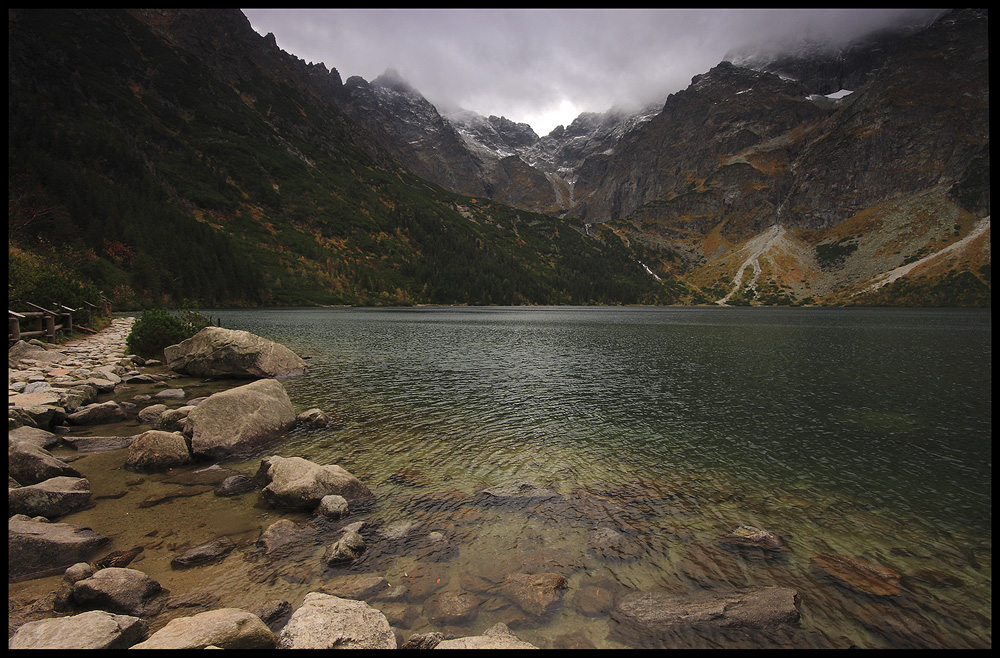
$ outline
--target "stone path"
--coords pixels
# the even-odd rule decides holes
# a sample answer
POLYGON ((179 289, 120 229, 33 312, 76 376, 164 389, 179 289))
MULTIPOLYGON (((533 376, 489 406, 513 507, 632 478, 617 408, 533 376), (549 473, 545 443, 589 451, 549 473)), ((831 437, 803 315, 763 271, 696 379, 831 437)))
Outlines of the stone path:
MULTIPOLYGON (((134 321, 134 317, 114 318, 110 326, 96 334, 62 344, 49 344, 36 340, 20 341, 9 349, 8 371, 9 429, 25 424, 39 426, 31 420, 36 412, 18 411, 33 409, 42 411, 50 407, 61 407, 68 413, 79 396, 71 394, 72 390, 80 391, 81 387, 92 388, 96 392, 108 392, 127 378, 139 376, 135 365, 142 362, 125 356, 125 342, 134 321)), ((84 396, 75 406, 85 402, 89 396, 84 396)))

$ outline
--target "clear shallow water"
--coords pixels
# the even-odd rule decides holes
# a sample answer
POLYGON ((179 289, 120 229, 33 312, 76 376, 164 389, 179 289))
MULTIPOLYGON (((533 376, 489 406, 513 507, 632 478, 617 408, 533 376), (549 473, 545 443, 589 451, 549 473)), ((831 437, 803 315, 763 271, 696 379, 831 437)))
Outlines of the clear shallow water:
MULTIPOLYGON (((375 573, 412 586, 412 574, 429 573, 440 591, 473 591, 484 598, 477 613, 444 629, 458 636, 481 632, 497 621, 507 621, 522 638, 544 648, 584 642, 607 648, 642 644, 637 638, 617 634, 615 621, 577 596, 590 586, 687 592, 743 585, 784 585, 798 590, 801 602, 801 629, 789 644, 828 647, 887 647, 899 642, 899 625, 917 646, 991 646, 991 325, 989 311, 729 308, 414 308, 414 309, 289 309, 209 312, 225 326, 266 336, 310 357, 309 373, 283 382, 294 404, 338 412, 344 423, 337 429, 297 430, 270 453, 342 464, 371 487, 379 501, 363 518, 390 524, 405 519, 444 533, 456 549, 443 558, 421 559, 419 551, 380 552, 376 544, 356 566, 337 571, 319 569, 316 554, 300 556, 275 581, 253 582, 254 559, 229 557, 222 564, 179 573, 165 567, 174 553, 147 551, 145 567, 179 589, 210 583, 226 604, 244 607, 267 598, 287 598, 297 606, 304 594, 344 573, 375 573), (556 611, 542 619, 524 619, 505 598, 477 590, 476 579, 497 582, 522 569, 561 571, 570 585, 556 611), (826 551, 856 556, 904 574, 904 596, 874 599, 828 583, 810 568, 810 557, 826 551), (523 478, 539 483, 578 503, 591 494, 629 510, 629 518, 605 518, 588 507, 545 504, 528 510, 481 509, 464 499, 484 488, 523 478), (744 523, 778 532, 789 543, 784 561, 748 560, 719 549, 718 537, 744 523), (610 562, 587 551, 590 530, 612 524, 643 548, 638 559, 610 562), (873 605, 884 625, 871 624, 873 605)), ((232 536, 254 541, 256 531, 283 517, 307 522, 308 517, 263 508, 246 495, 239 502, 200 496, 152 508, 157 528, 178 525, 178 518, 211 517, 172 545, 208 540, 220 517, 232 536)), ((406 632, 426 632, 441 627, 430 609, 434 595, 378 605, 406 632)), ((672 637, 669 646, 767 646, 762 638, 672 637)), ((141 528, 123 523, 116 537, 122 548, 144 542, 141 528)), ((88 522, 99 531, 112 522, 96 508, 67 522, 88 522)), ((113 467, 117 456, 87 457, 92 469, 113 467)), ((236 468, 256 471, 256 459, 236 468)))
POLYGON ((313 357, 308 375, 285 383, 296 404, 335 409, 349 420, 345 437, 369 428, 441 441, 442 446, 422 445, 441 459, 503 475, 543 475, 524 471, 533 451, 560 447, 591 461, 610 459, 642 469, 721 469, 754 487, 802 484, 830 494, 847 496, 929 526, 958 524, 989 535, 991 498, 991 327, 988 312, 921 310, 558 308, 423 308, 415 309, 319 309, 213 313, 224 325, 267 335, 313 357), (522 449, 526 455, 506 457, 507 463, 482 463, 474 450, 522 449))

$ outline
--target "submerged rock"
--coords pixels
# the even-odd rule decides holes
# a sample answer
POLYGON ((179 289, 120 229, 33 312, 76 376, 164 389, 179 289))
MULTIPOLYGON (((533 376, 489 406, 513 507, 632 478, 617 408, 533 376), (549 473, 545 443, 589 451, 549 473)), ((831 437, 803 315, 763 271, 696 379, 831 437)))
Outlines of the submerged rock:
POLYGON ((537 649, 538 647, 521 640, 503 623, 498 623, 480 636, 471 636, 442 641, 435 645, 434 649, 537 649))
MULTIPOLYGON (((140 546, 136 546, 131 549, 114 551, 94 562, 94 568, 98 570, 113 567, 123 568, 132 562, 138 555, 144 551, 144 547, 140 546)), ((90 573, 87 577, 94 574, 90 573)))
POLYGON ((634 641, 637 637, 641 644, 654 646, 675 636, 679 630, 702 626, 714 628, 769 629, 780 625, 796 623, 799 619, 798 596, 794 590, 780 587, 764 587, 726 590, 709 590, 681 595, 664 592, 633 592, 618 598, 610 616, 618 623, 613 632, 634 641))
POLYGON ((563 499, 561 495, 534 482, 527 480, 518 480, 482 490, 476 495, 475 500, 478 504, 486 506, 498 506, 521 507, 541 502, 563 499))
POLYGON ((607 560, 629 561, 637 558, 644 552, 644 548, 640 543, 611 528, 603 527, 592 531, 588 538, 588 550, 598 557, 607 560))
POLYGON ((781 537, 771 531, 750 526, 741 525, 731 532, 721 537, 720 542, 722 546, 731 550, 746 552, 753 551, 765 557, 778 555, 789 551, 781 537))
POLYGON ((432 595, 424 604, 424 613, 433 623, 443 625, 463 625, 472 622, 478 614, 480 606, 485 602, 484 598, 471 592, 457 591, 443 591, 432 595))
POLYGON ((859 592, 876 596, 898 596, 901 592, 901 575, 891 568, 878 566, 859 559, 843 555, 826 553, 811 557, 811 566, 821 574, 839 584, 859 592))
POLYGON ((516 573, 507 576, 498 586, 498 591, 506 596, 518 605, 521 609, 530 614, 539 617, 547 615, 561 604, 564 591, 568 586, 564 577, 555 573, 542 573, 538 574, 516 573))
POLYGON ((227 537, 223 536, 212 541, 190 549, 182 554, 172 559, 171 566, 177 568, 189 567, 204 564, 218 559, 223 557, 233 550, 236 546, 234 542, 227 537))
POLYGON ((358 532, 349 530, 337 541, 330 545, 325 551, 322 559, 324 564, 331 566, 352 562, 360 557, 366 548, 366 544, 362 536, 358 532))

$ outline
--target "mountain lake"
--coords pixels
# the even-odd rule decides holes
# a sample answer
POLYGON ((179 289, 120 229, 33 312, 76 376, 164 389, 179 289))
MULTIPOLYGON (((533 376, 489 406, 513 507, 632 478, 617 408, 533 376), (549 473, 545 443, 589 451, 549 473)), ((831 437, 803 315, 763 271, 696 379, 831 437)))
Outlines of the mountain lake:
MULTIPOLYGON (((383 591, 368 600, 405 634, 440 631, 451 637, 478 635, 500 621, 537 647, 644 647, 987 648, 991 646, 991 322, 989 309, 669 308, 631 307, 420 307, 203 310, 223 327, 245 330, 279 342, 308 358, 308 374, 282 381, 298 412, 316 406, 339 418, 330 428, 297 428, 268 453, 342 466, 366 482, 376 501, 334 524, 302 512, 271 509, 253 492, 234 498, 216 497, 209 491, 142 508, 139 502, 170 486, 174 473, 141 475, 121 469, 127 450, 90 454, 72 464, 91 480, 96 504, 59 520, 89 526, 113 539, 107 550, 147 547, 134 564, 176 595, 204 596, 216 607, 243 607, 281 598, 298 607, 307 593, 360 574, 384 577, 383 591), (675 625, 652 634, 630 624, 615 602, 635 590, 684 597, 758 586, 785 586, 798 592, 799 621, 766 631, 675 625), (327 568, 319 558, 344 524, 369 520, 366 552, 350 566, 327 568), (837 576, 821 565, 833 554, 894 573, 896 592, 876 591, 837 576), (259 533, 281 518, 308 528, 310 541, 278 560, 259 554, 259 533), (217 563, 180 570, 170 567, 174 555, 224 534, 238 547, 217 563), (480 491, 525 480, 552 494, 522 505, 483 505, 480 491), (565 582, 527 602, 507 585, 513 573, 557 573, 565 582), (774 532, 784 545, 775 552, 725 542, 741 526, 774 532)), ((10 593, 57 587, 55 577, 11 584, 10 593)), ((253 475, 261 462, 257 458, 223 465, 253 475)), ((132 421, 117 428, 124 437, 145 430, 132 421)), ((167 616, 186 616, 206 609, 180 606, 167 616)), ((180 378, 184 390, 214 384, 180 378)))

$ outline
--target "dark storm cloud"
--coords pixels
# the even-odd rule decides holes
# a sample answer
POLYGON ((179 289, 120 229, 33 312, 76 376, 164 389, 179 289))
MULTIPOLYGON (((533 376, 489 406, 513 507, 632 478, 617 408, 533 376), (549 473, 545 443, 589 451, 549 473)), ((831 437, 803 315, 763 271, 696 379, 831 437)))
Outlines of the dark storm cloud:
POLYGON ((338 70, 344 79, 357 74, 370 81, 391 67, 438 107, 460 107, 529 123, 543 135, 558 122, 567 123, 581 111, 603 111, 612 106, 635 107, 687 87, 692 77, 717 65, 731 49, 748 45, 802 37, 842 43, 867 31, 896 22, 903 16, 928 16, 928 10, 785 10, 296 10, 254 9, 244 11, 258 33, 273 32, 280 47, 307 61, 323 63, 338 70))

